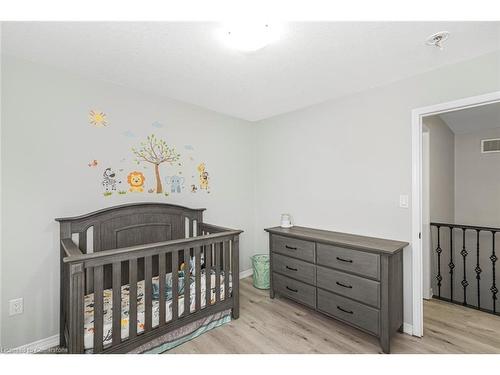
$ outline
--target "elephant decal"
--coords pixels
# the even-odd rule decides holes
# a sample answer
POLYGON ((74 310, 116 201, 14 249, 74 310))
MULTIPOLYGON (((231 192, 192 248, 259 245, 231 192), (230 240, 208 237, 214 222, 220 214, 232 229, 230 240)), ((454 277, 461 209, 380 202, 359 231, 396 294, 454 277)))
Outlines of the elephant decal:
POLYGON ((170 185, 170 192, 173 193, 181 193, 184 187, 184 177, 176 176, 167 176, 165 180, 167 185, 170 185))

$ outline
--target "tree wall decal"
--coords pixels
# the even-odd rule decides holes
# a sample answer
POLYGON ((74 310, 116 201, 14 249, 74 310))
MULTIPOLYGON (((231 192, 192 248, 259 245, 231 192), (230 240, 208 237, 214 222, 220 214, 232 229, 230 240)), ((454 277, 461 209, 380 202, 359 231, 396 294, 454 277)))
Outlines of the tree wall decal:
POLYGON ((160 164, 165 163, 173 164, 180 159, 180 154, 175 149, 175 147, 169 147, 163 139, 159 139, 153 134, 148 136, 146 141, 140 143, 140 149, 132 148, 132 151, 136 157, 135 161, 139 164, 142 162, 150 163, 154 165, 156 182, 156 193, 163 193, 163 189, 159 169, 160 164))

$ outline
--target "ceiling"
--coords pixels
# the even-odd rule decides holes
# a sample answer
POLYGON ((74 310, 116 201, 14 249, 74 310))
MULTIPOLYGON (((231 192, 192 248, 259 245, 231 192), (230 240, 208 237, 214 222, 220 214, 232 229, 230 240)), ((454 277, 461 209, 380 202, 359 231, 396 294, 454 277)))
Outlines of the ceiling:
POLYGON ((4 53, 70 70, 82 74, 183 101, 225 114, 251 121, 256 121, 385 84, 448 64, 468 59, 500 49, 500 22, 297 22, 285 24, 281 40, 251 54, 228 49, 214 36, 220 24, 201 22, 78 22, 15 22, 2 24, 2 49, 4 53), (443 51, 423 44, 428 36, 442 30, 450 31, 451 35, 443 51))
POLYGON ((500 128, 500 103, 495 103, 477 107, 441 114, 439 116, 450 128, 455 134, 464 134, 476 131, 500 128))

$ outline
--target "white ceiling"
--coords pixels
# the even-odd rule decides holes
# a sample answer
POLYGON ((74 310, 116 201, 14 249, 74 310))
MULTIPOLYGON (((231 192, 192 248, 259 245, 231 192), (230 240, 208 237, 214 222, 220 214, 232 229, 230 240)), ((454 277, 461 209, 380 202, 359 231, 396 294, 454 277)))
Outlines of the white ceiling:
POLYGON ((98 22, 65 23, 45 22, 3 23, 2 38, 3 52, 38 62, 56 66, 130 87, 166 96, 239 118, 255 121, 391 82, 445 65, 468 59, 500 49, 500 23, 462 22, 314 22, 285 23, 285 33, 280 41, 256 52, 247 54, 225 48, 215 36, 218 23, 172 22, 98 22), (423 44, 428 35, 446 29, 452 33, 443 51, 423 44))
POLYGON ((441 118, 450 128, 455 134, 463 134, 483 130, 500 128, 500 103, 491 104, 452 112, 439 115, 441 118))

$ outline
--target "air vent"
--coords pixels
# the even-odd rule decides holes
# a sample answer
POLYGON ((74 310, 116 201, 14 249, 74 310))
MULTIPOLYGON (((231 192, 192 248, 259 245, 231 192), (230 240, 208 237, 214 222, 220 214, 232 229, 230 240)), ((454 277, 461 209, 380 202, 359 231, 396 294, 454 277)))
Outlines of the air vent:
POLYGON ((481 152, 484 153, 496 153, 500 152, 500 138, 496 138, 498 139, 487 139, 481 140, 481 152))

